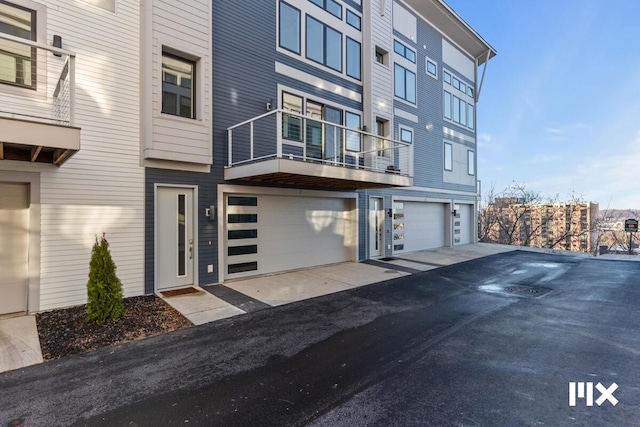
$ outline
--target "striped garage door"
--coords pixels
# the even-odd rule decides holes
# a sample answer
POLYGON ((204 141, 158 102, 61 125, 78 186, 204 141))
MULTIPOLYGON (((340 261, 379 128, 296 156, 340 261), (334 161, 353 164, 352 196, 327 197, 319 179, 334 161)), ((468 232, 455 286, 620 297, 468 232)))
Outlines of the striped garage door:
POLYGON ((354 248, 357 240, 354 213, 350 206, 353 202, 349 199, 318 197, 301 197, 266 195, 226 195, 225 263, 225 278, 243 277, 348 261, 353 261, 354 248))

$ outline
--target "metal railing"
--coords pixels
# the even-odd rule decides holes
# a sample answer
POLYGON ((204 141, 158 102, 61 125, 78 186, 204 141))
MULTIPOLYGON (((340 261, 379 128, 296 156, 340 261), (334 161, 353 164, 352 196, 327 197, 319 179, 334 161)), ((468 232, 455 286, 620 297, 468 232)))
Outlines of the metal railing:
POLYGON ((386 137, 380 136, 332 122, 302 115, 288 110, 277 109, 237 124, 228 128, 228 160, 227 167, 231 167, 271 159, 285 159, 318 162, 329 165, 411 176, 411 144, 386 137))
POLYGON ((75 52, 6 34, 0 32, 0 85, 0 115, 11 118, 39 121, 68 126, 74 126, 76 89, 75 80, 75 52))

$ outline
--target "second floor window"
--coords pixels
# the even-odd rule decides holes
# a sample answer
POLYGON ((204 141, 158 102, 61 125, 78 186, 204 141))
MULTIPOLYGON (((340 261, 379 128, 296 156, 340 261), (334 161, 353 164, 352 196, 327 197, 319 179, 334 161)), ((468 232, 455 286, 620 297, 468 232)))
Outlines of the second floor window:
MULTIPOLYGON (((0 82, 35 89, 36 79, 36 49, 16 42, 3 40, 0 45, 0 82)), ((35 40, 36 11, 20 7, 3 0, 0 0, 0 32, 28 40, 35 40)))
POLYGON ((162 61, 162 113, 174 115, 192 119, 196 118, 195 111, 195 62, 169 53, 163 52, 162 61))
POLYGON ((406 69, 399 64, 395 64, 394 85, 394 92, 395 96, 414 104, 416 103, 416 74, 406 69))

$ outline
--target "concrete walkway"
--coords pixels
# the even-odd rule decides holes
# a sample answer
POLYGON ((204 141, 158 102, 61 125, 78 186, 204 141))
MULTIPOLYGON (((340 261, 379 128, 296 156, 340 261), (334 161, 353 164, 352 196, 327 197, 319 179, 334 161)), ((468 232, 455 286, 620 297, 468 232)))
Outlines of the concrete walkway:
MULTIPOLYGON (((357 263, 344 263, 234 281, 219 285, 196 287, 194 293, 162 298, 193 323, 197 325, 257 310, 317 297, 440 267, 491 255, 518 250, 589 257, 591 255, 572 252, 480 243, 449 248, 442 248, 357 263)), ((42 358, 34 315, 0 320, 0 373, 42 362, 42 358)))

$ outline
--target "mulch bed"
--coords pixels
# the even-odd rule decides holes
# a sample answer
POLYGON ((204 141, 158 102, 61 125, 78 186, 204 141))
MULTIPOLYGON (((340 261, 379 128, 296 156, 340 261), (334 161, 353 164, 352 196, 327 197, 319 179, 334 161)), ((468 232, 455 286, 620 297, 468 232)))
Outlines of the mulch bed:
POLYGON ((161 299, 153 295, 123 298, 124 313, 119 319, 101 324, 85 322, 86 306, 81 306, 44 312, 36 315, 36 321, 44 361, 57 359, 68 355, 81 353, 112 345, 156 335, 192 326, 193 324, 161 299))

